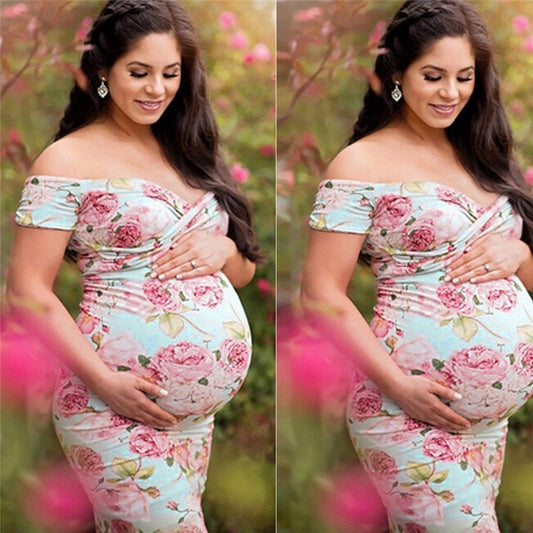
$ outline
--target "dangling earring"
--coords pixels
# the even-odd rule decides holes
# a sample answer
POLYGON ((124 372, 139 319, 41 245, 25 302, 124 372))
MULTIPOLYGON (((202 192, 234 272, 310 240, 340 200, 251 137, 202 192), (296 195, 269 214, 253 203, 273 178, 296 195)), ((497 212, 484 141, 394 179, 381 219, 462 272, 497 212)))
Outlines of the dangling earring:
POLYGON ((393 90, 391 91, 391 95, 392 99, 396 102, 400 101, 403 95, 402 91, 401 91, 399 82, 398 81, 394 81, 395 86, 393 90))
POLYGON ((105 82, 106 81, 104 77, 100 77, 101 83, 98 87, 97 90, 98 95, 103 99, 108 95, 109 91, 107 86, 105 82))

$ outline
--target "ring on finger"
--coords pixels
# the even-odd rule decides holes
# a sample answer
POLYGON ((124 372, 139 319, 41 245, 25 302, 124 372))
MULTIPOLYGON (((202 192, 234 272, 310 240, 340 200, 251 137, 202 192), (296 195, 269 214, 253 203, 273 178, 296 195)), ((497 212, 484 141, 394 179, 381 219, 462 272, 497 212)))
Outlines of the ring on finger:
POLYGON ((491 269, 489 263, 485 263, 483 266, 484 270, 485 268, 486 273, 489 273, 491 269))
POLYGON ((195 269, 197 265, 196 266, 196 262, 193 258, 191 261, 190 259, 190 264, 193 270, 195 269))

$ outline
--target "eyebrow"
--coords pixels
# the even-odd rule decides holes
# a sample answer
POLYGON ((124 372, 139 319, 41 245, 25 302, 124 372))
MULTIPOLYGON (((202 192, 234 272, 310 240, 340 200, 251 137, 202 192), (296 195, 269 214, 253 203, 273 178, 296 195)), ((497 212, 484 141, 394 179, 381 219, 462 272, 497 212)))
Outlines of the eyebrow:
MULTIPOLYGON (((129 62, 126 66, 138 65, 148 69, 154 68, 151 65, 147 64, 137 61, 131 61, 133 62, 129 62)), ((164 67, 164 69, 167 69, 172 67, 181 66, 181 62, 175 62, 164 67)))
MULTIPOLYGON (((436 70, 440 72, 447 72, 446 69, 441 68, 434 65, 429 64, 422 67, 421 66, 421 70, 423 69, 430 68, 436 70)), ((459 70, 458 72, 461 72, 469 70, 475 70, 475 67, 473 66, 469 66, 459 70)))

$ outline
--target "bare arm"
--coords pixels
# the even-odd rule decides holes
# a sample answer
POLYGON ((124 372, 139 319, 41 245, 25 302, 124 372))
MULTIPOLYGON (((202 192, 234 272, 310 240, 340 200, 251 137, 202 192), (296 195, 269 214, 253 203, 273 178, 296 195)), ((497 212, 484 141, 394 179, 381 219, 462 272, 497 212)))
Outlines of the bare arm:
POLYGON ((448 430, 460 431, 470 426, 469 422, 449 408, 439 397, 449 400, 457 399, 454 391, 431 381, 421 376, 410 376, 403 373, 374 335, 363 317, 347 295, 347 291, 365 236, 357 234, 311 231, 303 273, 302 286, 302 304, 307 311, 314 313, 318 309, 326 310, 321 319, 330 321, 333 327, 345 334, 344 342, 352 354, 357 365, 378 387, 387 396, 394 400, 409 416, 448 430))
POLYGON ((146 395, 161 396, 165 395, 159 387, 133 375, 128 372, 115 372, 109 369, 87 341, 68 312, 53 291, 53 284, 60 266, 71 232, 62 230, 29 228, 17 226, 7 285, 7 297, 9 306, 30 314, 35 327, 47 331, 64 362, 93 392, 105 400, 116 413, 155 427, 166 427, 175 423, 175 418, 153 403, 146 395))

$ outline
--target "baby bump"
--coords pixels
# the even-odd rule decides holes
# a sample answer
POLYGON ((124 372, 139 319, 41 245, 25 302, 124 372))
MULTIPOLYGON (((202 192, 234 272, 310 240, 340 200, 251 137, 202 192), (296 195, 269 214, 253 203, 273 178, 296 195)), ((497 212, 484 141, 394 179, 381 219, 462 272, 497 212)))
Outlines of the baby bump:
POLYGON ((104 297, 97 302, 85 301, 77 324, 91 341, 101 358, 114 370, 131 372, 159 385, 170 393, 166 397, 156 400, 161 407, 176 415, 210 414, 218 410, 233 397, 244 381, 251 358, 251 341, 248 323, 236 292, 222 275, 206 276, 185 282, 174 280, 165 282, 148 279, 141 284, 127 283, 128 290, 122 293, 107 293, 107 304, 103 305, 104 297), (91 324, 92 330, 87 332, 86 324, 91 324))

